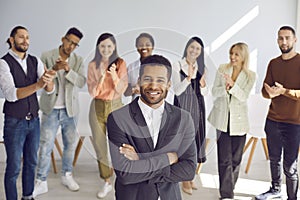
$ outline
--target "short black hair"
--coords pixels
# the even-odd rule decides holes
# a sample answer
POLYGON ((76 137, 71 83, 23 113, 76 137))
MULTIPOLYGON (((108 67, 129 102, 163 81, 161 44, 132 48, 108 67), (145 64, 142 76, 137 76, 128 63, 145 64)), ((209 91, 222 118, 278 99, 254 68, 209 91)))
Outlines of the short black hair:
POLYGON ((154 46, 154 41, 153 36, 148 33, 142 33, 136 38, 135 45, 137 48, 138 46, 138 41, 143 37, 148 38, 152 44, 153 48, 154 46))
POLYGON ((144 72, 144 68, 147 66, 162 66, 166 67, 167 70, 168 80, 169 81, 171 77, 172 71, 171 63, 170 63, 168 59, 160 55, 152 55, 147 57, 141 61, 141 65, 139 73, 139 77, 143 77, 142 76, 144 72))
POLYGON ((284 26, 280 27, 280 28, 278 32, 282 30, 287 30, 291 31, 294 36, 296 35, 296 33, 294 29, 295 28, 293 28, 290 26, 284 26))
POLYGON ((80 32, 77 28, 73 27, 71 28, 67 31, 67 32, 65 36, 72 34, 76 36, 80 39, 82 39, 83 35, 82 32, 80 32))
MULTIPOLYGON (((14 27, 11 32, 10 35, 10 37, 14 37, 19 29, 22 29, 28 31, 24 26, 19 26, 21 25, 14 27)), ((7 42, 9 46, 9 50, 12 46, 12 43, 11 45, 10 40, 8 37, 7 42)))

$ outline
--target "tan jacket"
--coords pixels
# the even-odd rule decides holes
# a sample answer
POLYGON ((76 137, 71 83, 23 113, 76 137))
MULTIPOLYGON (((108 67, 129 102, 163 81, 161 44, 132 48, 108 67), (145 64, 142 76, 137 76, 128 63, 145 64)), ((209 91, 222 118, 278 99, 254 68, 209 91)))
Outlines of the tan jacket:
MULTIPOLYGON (((71 70, 65 75, 66 80, 65 83, 65 99, 66 109, 69 117, 76 116, 79 112, 78 92, 78 88, 82 88, 85 84, 86 80, 85 71, 82 58, 74 53, 72 53, 68 60, 69 65, 71 70)), ((48 114, 52 111, 57 99, 58 90, 60 82, 60 80, 57 75, 55 79, 54 77, 55 91, 49 94, 45 91, 42 92, 40 99, 40 108, 42 112, 48 114)), ((47 68, 51 69, 55 64, 59 56, 59 48, 52 50, 42 54, 41 59, 47 68)))
POLYGON ((227 74, 231 76, 233 71, 233 67, 226 67, 227 64, 221 64, 217 72, 212 90, 212 94, 215 99, 213 107, 208 117, 208 121, 212 124, 212 126, 221 131, 227 132, 228 122, 228 117, 230 112, 229 129, 230 127, 230 135, 242 135, 246 134, 249 130, 248 109, 247 101, 250 92, 254 84, 256 77, 255 73, 249 70, 249 76, 245 71, 241 71, 237 78, 233 87, 227 92, 225 86, 225 80, 223 77, 223 73, 227 74))

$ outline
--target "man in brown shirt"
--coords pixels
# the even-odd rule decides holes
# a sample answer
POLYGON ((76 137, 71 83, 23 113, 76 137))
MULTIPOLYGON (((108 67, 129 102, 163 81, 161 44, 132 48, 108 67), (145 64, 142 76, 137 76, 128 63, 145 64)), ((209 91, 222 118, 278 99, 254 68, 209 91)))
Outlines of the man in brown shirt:
POLYGON ((270 160, 270 166, 272 182, 272 186, 269 191, 256 196, 256 199, 265 199, 281 197, 281 183, 282 179, 281 174, 282 169, 281 165, 281 156, 283 151, 283 165, 284 173, 286 176, 286 183, 288 200, 297 200, 298 180, 297 165, 300 136, 300 81, 299 77, 300 69, 300 55, 295 51, 296 35, 294 29, 288 26, 284 26, 279 29, 277 42, 282 53, 280 56, 271 60, 268 66, 267 72, 262 90, 262 95, 266 98, 271 99, 271 102, 265 125, 265 131, 267 136, 267 140, 270 160))

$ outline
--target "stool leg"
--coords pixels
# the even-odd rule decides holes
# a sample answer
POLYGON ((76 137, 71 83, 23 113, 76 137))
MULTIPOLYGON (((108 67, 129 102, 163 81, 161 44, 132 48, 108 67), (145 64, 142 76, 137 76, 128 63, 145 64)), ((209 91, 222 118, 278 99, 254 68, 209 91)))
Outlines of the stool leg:
POLYGON ((245 153, 245 152, 249 147, 253 141, 254 137, 251 137, 246 144, 244 148, 243 153, 245 153))
MULTIPOLYGON (((203 163, 198 163, 198 165, 196 169, 196 174, 200 174, 200 173, 203 163)), ((206 138, 205 150, 206 148, 207 150, 207 147, 210 141, 210 139, 206 138)))
POLYGON ((57 174, 57 168, 55 158, 53 150, 51 153, 51 159, 54 173, 57 174))
POLYGON ((246 167, 245 173, 247 174, 249 170, 251 162, 253 157, 254 151, 255 150, 258 139, 259 138, 254 138, 253 136, 253 142, 251 150, 249 156, 248 161, 246 167))
POLYGON ((261 140, 265 154, 266 159, 269 160, 268 152, 267 141, 266 143, 266 138, 261 138, 261 140))
POLYGON ((73 163, 74 168, 78 159, 79 154, 83 144, 83 142, 85 138, 84 136, 80 136, 78 143, 76 148, 73 162, 73 163))

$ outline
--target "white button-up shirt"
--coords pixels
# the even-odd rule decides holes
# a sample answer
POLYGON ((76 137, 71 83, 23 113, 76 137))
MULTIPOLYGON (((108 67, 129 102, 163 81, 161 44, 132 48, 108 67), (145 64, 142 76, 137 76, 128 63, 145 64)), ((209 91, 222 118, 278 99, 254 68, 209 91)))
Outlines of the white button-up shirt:
POLYGON ((152 108, 146 104, 139 98, 138 103, 143 115, 145 119, 151 135, 153 141, 154 147, 154 149, 156 145, 158 140, 159 132, 160 127, 161 123, 162 116, 164 109, 165 102, 159 107, 155 109, 152 108))
MULTIPOLYGON (((139 106, 145 119, 151 135, 154 147, 155 149, 158 139, 160 126, 161 124, 162 116, 164 109, 165 102, 159 107, 155 109, 152 108, 146 104, 139 98, 138 103, 139 106)), ((158 197, 158 200, 160 200, 160 197, 158 197)))
MULTIPOLYGON (((0 59, 0 87, 6 100, 12 102, 14 102, 18 100, 17 95, 17 89, 14 83, 13 77, 10 71, 10 69, 6 61, 2 59, 0 59)), ((10 49, 8 52, 21 66, 25 74, 27 74, 27 61, 28 55, 27 53, 24 59, 19 58, 19 56, 10 49)), ((37 68, 38 78, 39 78, 43 75, 44 71, 44 65, 41 60, 37 57, 36 56, 38 64, 37 68)))
MULTIPOLYGON (((182 94, 190 84, 190 83, 186 78, 181 81, 181 76, 180 71, 182 70, 187 76, 188 74, 188 70, 189 66, 185 58, 181 60, 177 62, 176 62, 172 65, 173 71, 172 78, 172 82, 175 94, 178 95, 182 94)), ((207 95, 208 93, 208 87, 206 86, 202 88, 200 86, 200 91, 202 95, 207 95)), ((196 70, 195 70, 193 75, 192 73, 192 79, 196 78, 198 67, 197 62, 195 62, 194 66, 196 70)))

